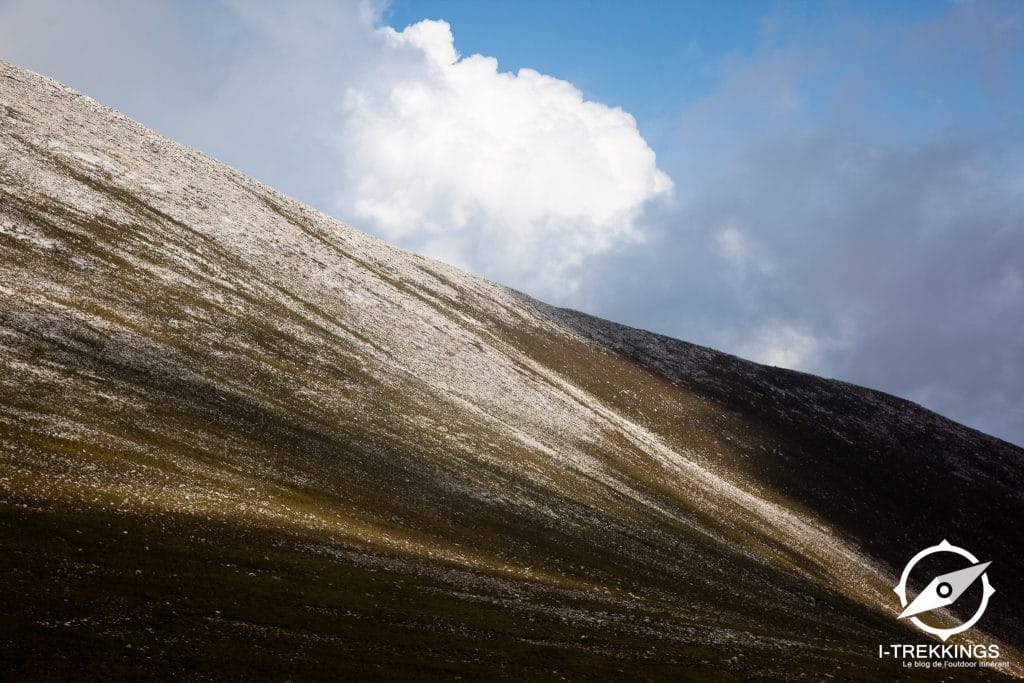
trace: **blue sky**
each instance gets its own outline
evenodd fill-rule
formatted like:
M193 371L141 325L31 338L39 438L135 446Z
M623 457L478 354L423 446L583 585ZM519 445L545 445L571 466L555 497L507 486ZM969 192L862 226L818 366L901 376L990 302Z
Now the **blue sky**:
M525 66L573 82L590 99L625 108L644 123L651 124L660 117L674 115L687 100L707 94L714 87L716 62L726 54L742 54L756 44L761 28L761 15L742 3L672 2L630 7L620 2L524 2L516 3L403 1L390 4L383 17L398 28L426 19L443 19L450 23L462 54L480 53L496 57L502 70L515 71Z
M461 53L496 56L503 70L514 71L526 66L574 83L588 98L627 109L645 123L675 115L687 101L709 94L715 88L718 70L726 59L752 57L764 43L783 40L782 32L798 30L817 32L821 27L865 16L894 22L919 21L937 16L950 9L947 2L799 3L675 1L632 5L613 0L547 2L536 0L517 2L477 2L465 0L400 0L390 3L383 13L383 20L398 28L426 19L443 19L451 25Z
M1019 2L585 2L327 1L0 0L0 57L58 78L174 139L198 148L359 228L557 303L769 363L880 388L1022 445L1024 439L1024 5Z
M778 49L822 50L821 41L851 40L858 24L870 31L897 33L902 29L940 19L953 9L956 3L941 1L835 3L831 2L665 2L636 5L614 1L502 2L399 0L386 6L381 18L398 29L425 19L443 19L451 25L461 55L482 54L496 57L503 72L526 67L572 82L590 99L623 108L635 117L646 139L661 141L658 132L669 126L687 104L713 93L730 65ZM898 45L866 45L849 67L887 76L872 100L889 114L899 116L927 129L945 120L934 108L937 89L947 96L941 109L955 108L966 119L984 119L991 114L978 95L978 53L949 44L955 68L943 71L943 83L919 83L912 59L901 60L894 53ZM829 84L843 72L841 67L801 84L812 101L822 99Z

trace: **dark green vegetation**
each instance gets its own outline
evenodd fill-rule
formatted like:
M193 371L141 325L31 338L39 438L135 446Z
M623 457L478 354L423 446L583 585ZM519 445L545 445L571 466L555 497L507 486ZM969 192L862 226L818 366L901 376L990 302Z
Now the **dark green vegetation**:
M175 144L44 78L4 65L0 69L0 443L0 664L16 678L338 678L686 678L890 679L902 670L876 655L878 643L927 641L900 621L892 588L906 558L945 536L992 561L997 597L983 623L961 642L1001 642L1008 659L1020 666L1022 598L1011 586L1024 576L1013 550L1024 546L1024 461L1021 450L876 392L745 362L716 352L548 307L491 283L380 243Z

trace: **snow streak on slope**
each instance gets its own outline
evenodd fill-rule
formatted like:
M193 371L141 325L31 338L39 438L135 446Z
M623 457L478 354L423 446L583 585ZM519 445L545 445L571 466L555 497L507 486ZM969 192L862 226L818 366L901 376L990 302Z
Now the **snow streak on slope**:
M850 671L859 676L887 675L876 644L908 641L891 593L902 555L917 552L904 527L923 529L939 521L916 507L911 523L899 519L900 505L871 493L879 464L890 458L898 476L926 463L891 434L910 425L943 440L942 468L917 480L992 499L1002 515L1022 512L1022 452L897 400L841 384L763 368L729 356L549 307L505 288L380 242L153 133L57 83L4 64L0 77L0 506L8 575L17 590L10 640L24 669L78 637L97 640L88 658L95 673L114 660L127 672L181 668L171 650L187 652L193 670L212 674L362 672L531 675L632 673L653 676ZM1011 550L1021 534L969 516L951 524L995 554ZM992 620L1010 658L1018 662L1019 622L1011 610ZM149 595L139 615L115 617L110 596L125 604ZM153 547L155 565L128 574L121 562L141 563ZM178 567L201 578L202 591L181 584ZM63 595L74 595L82 613L69 618ZM855 520L880 514L879 527L865 530ZM124 652L142 637L150 649Z

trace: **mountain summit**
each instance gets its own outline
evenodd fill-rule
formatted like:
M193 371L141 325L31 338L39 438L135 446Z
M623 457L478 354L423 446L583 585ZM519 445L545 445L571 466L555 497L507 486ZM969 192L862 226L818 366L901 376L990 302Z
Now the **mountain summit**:
M936 642L896 618L903 609L893 591L905 563L921 549L947 539L986 560L997 592L983 620L957 643L998 643L1011 670L974 672L981 676L1021 675L1024 602L1024 451L890 395L776 368L544 304L494 283L383 243L194 152L47 78L0 62L0 571L4 593L0 630L0 661L14 678L208 677L213 678L648 678L887 678L920 674L878 654L880 643Z

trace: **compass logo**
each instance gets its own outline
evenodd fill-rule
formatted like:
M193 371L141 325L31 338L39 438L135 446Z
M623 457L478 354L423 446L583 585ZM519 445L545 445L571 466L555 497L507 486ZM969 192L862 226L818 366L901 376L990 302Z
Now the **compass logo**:
M967 630L976 624L985 612L990 598L995 591L985 573L991 562L981 562L970 552L944 540L937 545L926 548L914 556L905 566L899 583L894 589L904 609L898 619L908 618L915 626L923 631L937 636L945 642L952 636ZM980 577L982 584L982 598L973 615L958 626L950 628L931 627L916 616L920 614L952 605ZM922 559L937 553L951 553L962 557L971 564L961 569L934 577L931 581L913 600L908 603L907 589L908 581L915 567Z

